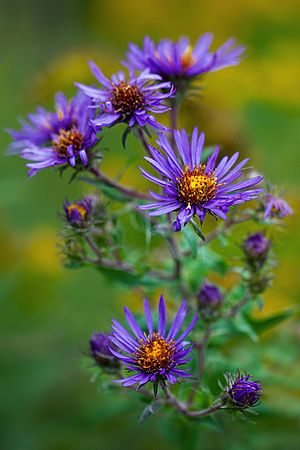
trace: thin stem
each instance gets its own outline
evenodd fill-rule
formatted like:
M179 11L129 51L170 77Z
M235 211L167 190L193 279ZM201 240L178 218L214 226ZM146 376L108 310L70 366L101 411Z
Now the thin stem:
M96 257L100 260L102 259L102 255L101 252L94 241L91 236L87 235L85 237L86 241L91 249L94 253Z
M197 378L193 384L188 400L188 405L192 404L196 394L198 388L201 382L201 379L204 373L205 369L205 356L207 348L208 341L211 335L211 327L210 325L206 325L203 337L200 341L195 343L195 347L197 348L198 352L198 366L196 376Z
M247 304L251 297L251 294L248 292L247 291L243 298L230 309L226 317L229 318L234 318L240 309L246 304Z
M150 197L148 195L128 187L120 184L101 172L99 169L93 166L89 169L92 174L98 179L107 185L116 189L123 194L129 197L132 197L138 199L144 199L149 200Z
M169 246L170 253L174 260L174 278L178 280L181 276L182 267L181 264L181 258L178 246L176 240L173 236L169 236L167 239Z
M187 405L183 402L179 401L169 390L167 386L163 383L161 383L167 402L184 415L190 417L203 417L211 414L212 413L217 411L222 408L222 404L221 403L217 403L205 409L196 411L190 410Z
M101 267L110 269L123 271L137 277L140 275L135 270L134 266L128 264L121 261L115 261L107 259L101 258L97 258L95 259L87 257L84 260L89 263ZM151 278L168 281L174 280L174 274L160 271L150 271L146 274Z
M248 215L247 216L228 219L221 227L218 227L213 230L205 236L205 240L198 243L200 247L204 246L212 241L220 235L225 234L226 234L229 229L234 225L246 222L247 221L252 219L252 217ZM183 252L183 256L188 256L191 254L192 250L185 250L187 251Z

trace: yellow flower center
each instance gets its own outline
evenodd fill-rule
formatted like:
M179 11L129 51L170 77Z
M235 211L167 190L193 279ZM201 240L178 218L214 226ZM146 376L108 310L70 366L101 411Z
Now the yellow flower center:
M77 204L73 203L75 204L69 204L71 205L67 206L67 210L69 215L75 210L76 211L80 214L81 218L84 219L86 218L87 212L86 208L84 206Z
M192 48L190 45L185 52L181 57L181 61L182 67L185 71L186 70L192 66L195 62L195 58L192 55Z
M67 150L69 145L72 145L75 153L80 151L84 142L84 137L76 128L72 128L68 130L62 129L60 130L58 135L54 138L52 144L54 148L61 157L69 157Z
M149 335L146 342L142 339L139 340L140 348L136 351L135 358L135 362L144 372L149 373L156 373L159 369L163 369L167 370L170 368L173 361L173 357L176 347L176 343L172 340L167 340L155 332L150 337Z
M190 208L193 205L197 205L205 203L215 197L219 185L218 184L217 179L214 175L214 173L208 174L205 173L205 164L201 164L200 166L197 166L191 171L188 165L182 173L182 176L177 178L177 187L179 199L184 203Z
M121 81L118 85L113 85L111 96L111 102L115 111L116 112L120 112L124 114L129 114L143 107L145 101L144 96L139 89L137 85L132 85L125 81Z

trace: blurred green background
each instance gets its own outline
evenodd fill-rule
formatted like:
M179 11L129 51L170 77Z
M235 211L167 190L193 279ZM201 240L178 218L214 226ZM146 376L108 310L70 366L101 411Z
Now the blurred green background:
M138 304L138 293L122 291L91 270L69 271L63 268L55 245L60 224L57 214L64 199L77 197L84 188L78 183L68 184L66 177L61 179L49 169L31 180L27 179L23 160L2 155L1 162L0 195L1 339L1 450L18 450L171 449L180 450L184 441L187 448L216 449L299 449L300 425L300 324L296 319L290 320L264 336L259 346L246 339L227 351L226 356L240 362L242 367L263 376L265 398L255 425L224 418L224 431L212 430L204 426L154 417L141 426L136 423L142 405L125 391L116 397L98 390L90 381L82 355L92 330L107 329L111 316L121 316L121 306L125 301L131 306ZM53 94L60 89L72 95L74 81L92 81L86 61L92 57L108 74L117 68L129 41L140 42L146 32L156 40L167 36L174 38L186 33L194 42L202 32L211 31L215 34L214 47L232 35L247 47L247 56L239 66L208 75L204 83L204 97L196 102L188 101L182 111L181 123L190 128L196 123L206 131L208 142L220 143L231 151L238 149L251 155L254 165L273 182L287 189L287 198L296 212L283 231L276 234L275 245L279 261L274 284L266 296L266 306L260 317L283 310L299 301L299 204L300 130L300 29L299 2L295 0L264 0L190 1L167 0L137 1L55 0L48 2L37 0L1 2L0 28L2 32L0 60L1 103L0 118L1 129L17 126L17 118L35 109L36 104L52 105ZM115 147L104 165L111 174L125 153ZM1 147L4 151L10 137L1 132ZM134 177L136 185L143 183L138 175ZM126 174L132 182L133 171Z

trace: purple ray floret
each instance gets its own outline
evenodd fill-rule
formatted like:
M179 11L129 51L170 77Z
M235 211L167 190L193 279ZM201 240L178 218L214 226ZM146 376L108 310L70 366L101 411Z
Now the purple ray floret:
M265 197L264 201L265 207L264 215L264 219L271 218L280 218L280 219L285 217L288 215L293 215L293 210L285 200L279 197L277 197L268 193Z
M193 216L197 215L202 223L207 213L225 220L229 211L229 207L256 198L262 190L251 188L262 180L262 176L257 176L251 179L235 182L242 174L242 169L249 159L244 159L234 167L240 153L236 153L231 157L225 156L216 164L219 151L217 146L205 164L200 163L204 141L204 133L198 134L198 129L194 128L190 142L185 130L173 132L176 145L175 151L164 134L160 133L157 142L163 153L149 145L152 158L144 157L160 175L159 179L141 168L143 176L162 187L162 195L149 191L155 201L153 203L140 206L141 209L151 209L150 217L177 211L177 217L173 225L174 231L179 231Z
M132 69L141 70L149 69L151 73L159 74L164 80L185 79L189 79L202 74L215 71L225 67L237 65L244 51L244 46L235 46L235 40L230 38L217 50L211 53L210 48L213 38L212 33L205 33L199 38L194 47L191 47L188 37L182 37L176 42L169 39L163 39L156 45L149 36L145 36L142 49L137 44L130 43L127 55L127 60L124 64Z
M85 167L88 162L87 150L94 146L97 142L96 133L90 122L95 112L89 108L91 100L80 92L68 102L64 94L60 93L55 96L55 112L49 112L42 108L37 108L36 112L28 115L28 122L24 121L20 122L22 126L21 130L7 130L15 141L10 144L8 151L12 154L18 154L23 158L31 161L25 165L30 169L28 175L31 176L37 173L41 169L58 165L69 164L74 167L79 160Z
M163 102L174 95L174 89L170 82L161 82L161 77L157 75L151 74L146 70L136 76L133 71L129 71L129 78L121 71L116 74L112 75L111 80L105 77L99 68L94 62L89 62L90 68L93 74L102 87L97 88L78 83L74 83L83 93L92 99L94 107L99 109L100 113L93 121L94 126L98 129L108 126L109 127L117 123L123 122L127 123L129 127L136 125L143 127L147 125L161 131L167 131L166 127L159 123L152 114L163 113L170 109Z
M131 332L130 332L114 319L112 323L112 336L110 340L110 351L116 358L120 359L125 366L132 374L128 377L115 381L121 383L125 386L130 386L137 383L142 385L150 381L155 382L166 380L173 384L178 381L178 378L185 378L191 376L190 372L182 368L191 358L192 345L185 340L199 318L196 314L187 328L180 335L179 332L187 312L187 304L184 300L178 311L172 324L168 330L167 324L166 305L162 295L159 302L158 312L159 316L157 328L155 332L151 310L147 299L144 300L144 310L147 327L147 332L143 331L130 311L127 307L124 308L125 316ZM116 345L119 350L116 350Z

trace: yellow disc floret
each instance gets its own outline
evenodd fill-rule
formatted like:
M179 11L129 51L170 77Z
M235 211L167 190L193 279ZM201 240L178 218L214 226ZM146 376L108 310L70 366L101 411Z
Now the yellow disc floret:
M60 130L58 135L54 139L52 143L54 148L61 157L67 157L69 156L67 151L69 146L72 145L74 153L76 153L80 151L84 142L84 137L76 128L72 128L67 130L63 129Z
M214 173L205 173L205 164L201 164L200 166L196 166L193 170L190 170L189 166L186 167L181 176L177 178L177 187L179 199L189 207L193 205L200 205L205 203L214 198L217 192L218 186L217 178L215 177Z
M195 59L192 54L192 48L190 45L185 52L181 57L181 61L182 67L185 71L186 70L191 67L195 63Z
M155 332L150 336L148 336L147 341L140 339L139 344L139 348L135 354L135 363L139 366L141 370L147 373L155 373L161 369L168 370L171 366L173 362L173 357L176 347L176 343L172 340L167 340Z
M129 114L143 107L145 101L144 96L140 90L137 85L131 84L125 81L122 81L117 84L113 84L113 89L111 95L111 102L114 108L115 112L120 112L124 114Z
M87 215L87 211L85 207L82 205L74 203L71 204L67 206L67 211L69 215L75 210L76 211L79 213L82 219L85 219Z

